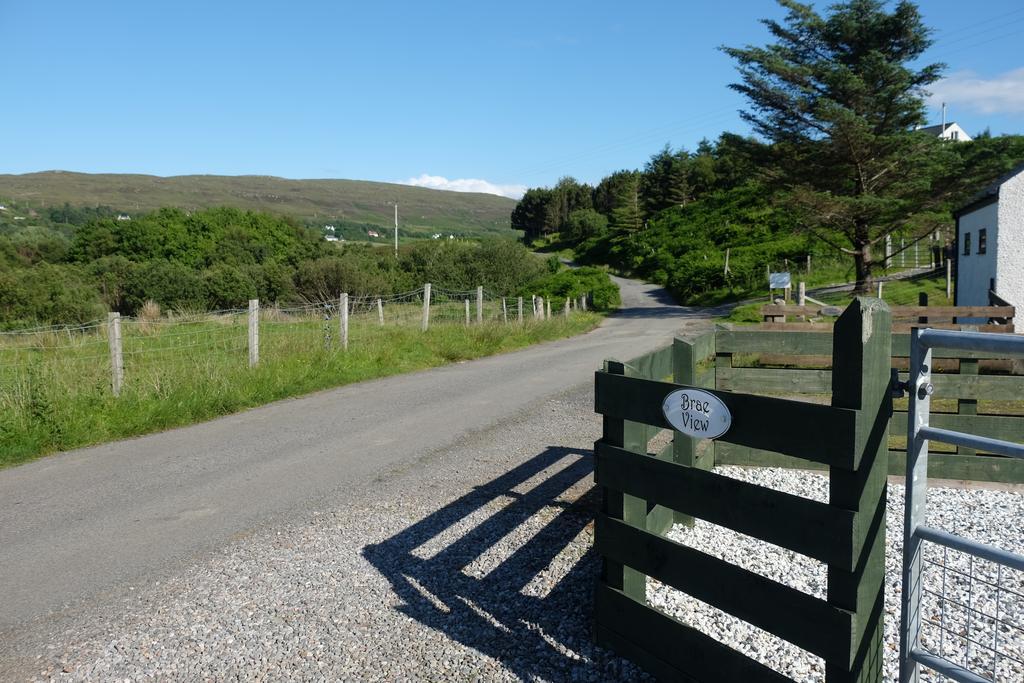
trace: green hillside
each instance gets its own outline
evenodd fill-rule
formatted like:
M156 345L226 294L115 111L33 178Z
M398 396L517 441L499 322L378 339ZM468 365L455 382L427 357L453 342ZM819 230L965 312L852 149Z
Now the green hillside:
M488 194L451 192L380 182L332 179L295 180L268 176L230 176L198 175L163 177L133 174L92 174L58 171L0 176L0 199L15 200L37 208L60 206L107 206L130 213L145 212L168 206L191 210L220 206L271 212L290 216L310 225L321 223L393 225L393 210L389 202L399 202L401 231L409 237L426 236L432 232L446 232L464 236L516 236L509 228L509 216L516 203L513 199Z

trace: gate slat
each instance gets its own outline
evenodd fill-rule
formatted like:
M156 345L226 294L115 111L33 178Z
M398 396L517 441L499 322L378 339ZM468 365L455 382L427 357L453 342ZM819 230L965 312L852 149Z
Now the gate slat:
M661 680L724 681L742 681L746 683L791 683L790 679L764 665L661 612L634 600L604 584L599 584L595 602L596 634L598 641L639 664Z
M733 416L731 428L717 441L757 447L845 469L854 469L858 466L854 437L857 411L812 403L704 389L720 399L729 409ZM662 403L666 395L682 387L675 384L622 376L600 371L596 373L595 411L605 416L671 429L662 412ZM800 425L800 438L793 438L792 425Z
M773 634L825 659L843 659L849 650L853 617L850 612L835 607L822 600L701 552L603 515L597 515L595 531L595 548L598 553L639 571Z
M853 570L849 546L840 542L842 535L836 533L837 529L852 529L854 513L799 496L777 491L706 471L633 453L599 441L595 445L595 479L598 484L636 496L794 551L827 563L842 564Z

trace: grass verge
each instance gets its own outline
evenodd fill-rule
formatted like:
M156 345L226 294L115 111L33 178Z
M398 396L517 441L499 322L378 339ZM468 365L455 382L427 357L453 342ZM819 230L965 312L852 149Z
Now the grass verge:
M508 351L589 331L603 319L593 312L576 312L567 320L559 316L547 321L527 321L520 325L493 323L469 326L453 323L437 324L424 333L415 326L353 326L348 351L337 349L337 339L326 338L323 323L260 324L260 366L248 368L244 327L205 322L185 330L179 327L125 332L125 384L120 398L111 396L110 364L103 354L107 341L99 336L71 344L65 338L29 349L0 349L0 467L11 466L53 452L87 446L191 424L285 398L365 380L419 370Z

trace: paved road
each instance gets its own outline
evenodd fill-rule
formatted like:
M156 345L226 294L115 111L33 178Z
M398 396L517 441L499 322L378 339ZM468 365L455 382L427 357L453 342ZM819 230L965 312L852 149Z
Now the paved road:
M0 473L0 664L4 658L4 634L38 627L122 593L129 586L167 574L270 523L326 504L337 505L350 492L363 490L384 474L415 466L418 460L470 433L499 424L505 418L574 385L586 382L604 357L630 358L665 343L677 329L706 320L707 311L674 306L661 288L617 278L623 297L623 309L590 334L512 353L403 376L362 383L281 402L187 428L52 456Z

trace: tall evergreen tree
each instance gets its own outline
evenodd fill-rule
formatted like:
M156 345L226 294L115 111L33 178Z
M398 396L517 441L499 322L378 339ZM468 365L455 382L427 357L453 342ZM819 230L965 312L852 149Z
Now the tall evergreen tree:
M941 151L936 140L911 131L925 122L924 89L939 78L944 65L911 66L932 43L915 3L903 0L889 12L880 0L851 0L831 7L829 16L820 16L810 5L791 0L777 0L788 12L784 22L763 20L775 41L763 47L723 48L737 63L742 82L730 86L747 97L752 109L741 114L757 133L775 143L783 182L789 189L802 226L854 258L858 292L869 291L872 266L872 248L891 232L913 226L923 212L943 201L928 179Z
M669 207L682 205L690 200L690 192L687 179L687 168L688 154L684 149L674 153L667 143L662 150L652 156L646 165L642 175L640 187L641 200L645 215L651 217Z
M634 232L639 231L643 224L643 214L641 202L640 188L641 182L640 174L635 172L624 178L617 193L615 206L612 212L611 224L614 229L626 232Z

